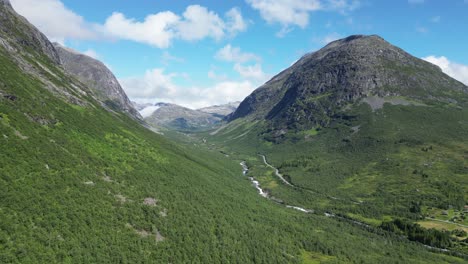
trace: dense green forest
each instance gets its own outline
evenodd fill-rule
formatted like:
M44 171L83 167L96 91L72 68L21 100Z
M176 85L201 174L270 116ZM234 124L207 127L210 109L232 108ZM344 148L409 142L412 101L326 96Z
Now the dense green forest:
M466 158L468 131L468 109L463 107L427 100L414 105L392 105L388 103L380 109L374 110L366 103L357 102L336 115L327 126L313 128L309 130L289 130L285 135L277 136L268 121L243 119L237 119L213 135L206 133L199 136L206 138L209 147L248 160L252 174L273 197L286 203L313 209L333 212L378 227L383 222L400 218L421 224L422 228L466 232L468 223L463 211L468 199L468 163ZM442 243L444 248L452 248L464 254L468 254L466 236L458 237L452 234L449 239L454 243ZM266 155L268 159L294 187L282 183L271 168L265 166L259 154ZM467 104L466 96L457 98L462 106Z

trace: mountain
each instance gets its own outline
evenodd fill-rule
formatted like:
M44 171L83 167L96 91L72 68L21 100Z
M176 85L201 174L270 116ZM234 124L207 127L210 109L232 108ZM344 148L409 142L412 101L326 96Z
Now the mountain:
M220 124L221 121L229 114L233 112L238 104L234 102L223 105L218 105L194 110L174 104L164 103L157 103L153 105L143 104L145 105L139 105L140 113L144 116L144 120L151 125L158 127L163 127L174 130L183 131L195 131L208 130L213 128Z
M464 259L434 252L420 244L412 243L396 234L372 227L366 227L338 217L326 216L323 212L305 213L261 197L242 172L241 160L233 159L204 147L200 142L182 146L146 129L140 122L120 111L112 111L94 96L93 90L69 74L57 60L55 48L37 29L15 13L7 0L0 0L0 244L0 263L292 263L329 262L390 263L399 258L403 262L463 263ZM248 159L248 165L254 166L255 159Z
M141 120L141 117L137 110L135 109L114 75L103 63L95 59L71 49L63 46L57 43L53 43L58 55L61 63L66 71L72 74L76 78L92 89L97 98L105 103L105 105L113 109L129 113L132 116Z
M52 62L57 63L60 61L59 57L56 51L45 35L43 34L32 25L23 17L17 14L13 9L9 1L10 0L0 0L0 3L2 10L0 18L0 32L2 39L1 45L7 50L16 52L21 51L25 52L27 49L39 55L46 55Z
M358 35L338 40L315 52L307 54L289 68L277 75L246 98L229 118L230 122L215 131L203 135L210 144L216 145L224 153L241 155L252 164L250 176L254 177L269 195L288 204L299 204L305 208L318 208L402 234L407 234L411 239L430 245L426 235L435 228L442 232L454 229L467 230L468 220L463 213L468 203L468 87L445 74L437 66L417 58L377 36ZM466 235L459 237L447 232L435 240L443 241L445 247L467 253ZM408 225L418 229L421 235L415 236L408 234ZM419 227L431 229L422 232Z
M217 115L223 118L234 112L237 108L239 106L240 102L232 102L225 104L221 105L217 105L201 108L196 110L203 112L215 115Z
M466 95L468 91L466 86L443 73L438 67L430 63L414 57L401 49L390 44L380 37L375 35L370 36L354 35L331 43L318 51L305 55L292 66L274 77L264 85L256 90L244 100L230 118L232 120L243 117L268 120L274 123L275 129L294 128L309 128L328 125L332 116L339 110L351 103L374 98L380 101L384 98L403 96L413 100L424 101L428 100L449 103L456 103L459 95Z

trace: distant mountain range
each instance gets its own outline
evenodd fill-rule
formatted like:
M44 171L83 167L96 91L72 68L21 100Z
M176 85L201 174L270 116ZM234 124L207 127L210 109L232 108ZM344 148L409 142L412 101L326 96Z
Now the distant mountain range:
M208 130L214 128L230 114L235 111L240 102L234 102L221 105L216 105L194 110L174 104L166 103L144 104L139 104L134 102L135 107L141 114L146 122L151 125L157 127L163 127L174 130L181 131L195 131Z

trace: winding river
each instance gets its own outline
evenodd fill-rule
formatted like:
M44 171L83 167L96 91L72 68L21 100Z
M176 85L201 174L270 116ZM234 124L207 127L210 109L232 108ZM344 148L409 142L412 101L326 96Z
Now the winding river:
M268 193L262 189L259 182L253 177L248 177L252 184L258 191L259 195L285 207L299 211L303 213L315 213L314 209L306 209L298 206L288 205L270 197ZM347 218L334 214L330 212L325 212L323 215L327 217L339 219L362 227L371 230L373 227L365 223L352 219ZM447 253L451 253L460 257L466 257L466 255L462 253L441 248L433 247L427 245L421 244L425 247L433 251ZM296 188L296 186L290 183L285 179L283 177L279 172L279 170L268 163L264 155L260 155L263 159L264 163L269 167L275 170L275 174L286 184L292 187ZM247 176L249 169L245 161L243 161L239 164L243 167L242 168L243 175Z
M252 184L257 190L259 194L260 195L265 198L269 199L277 203L282 204L276 200L272 199L269 196L267 192L262 189L259 182L253 177L248 177ZM314 210L310 209L306 209L301 207L290 205L283 205L287 208L289 208L306 213L314 213ZM247 176L249 169L245 161L243 161L239 164L242 166L242 170L243 174ZM334 216L333 214L325 213L325 215L330 217ZM271 168L276 169L277 176L279 173L278 169L275 168L270 165ZM287 181L281 177L286 183L287 183ZM265 160L265 156L263 156L264 158Z

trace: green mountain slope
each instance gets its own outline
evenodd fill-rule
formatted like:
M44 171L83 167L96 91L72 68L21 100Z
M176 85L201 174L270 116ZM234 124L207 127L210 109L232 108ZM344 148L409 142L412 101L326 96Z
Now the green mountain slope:
M435 66L420 60L393 46L376 36L353 36L330 44L320 51L305 56L294 65L252 93L231 117L230 124L206 137L211 144L215 143L223 152L237 154L251 159L252 172L271 195L289 204L331 211L378 226L383 222L399 218L408 219L427 227L437 226L441 230L468 230L468 221L463 210L468 201L468 122L468 88L443 73ZM258 153L266 155L268 159L294 187L284 184L262 160ZM466 240L453 246L459 250L468 252ZM466 234L456 239L466 239Z
M0 0L0 16L15 22L10 25L1 23L0 48L0 263L302 263L326 262L331 263L360 262L365 263L393 263L396 259L405 262L463 263L460 258L430 252L427 248L390 233L315 214L304 214L259 197L241 171L238 163L216 153L195 148L181 147L150 131L123 113L107 110L89 94L89 89L62 70L57 63L44 53L34 38L29 42L17 41L20 37L15 34L40 34L37 30L16 15L6 0ZM19 33L12 28L23 29Z

